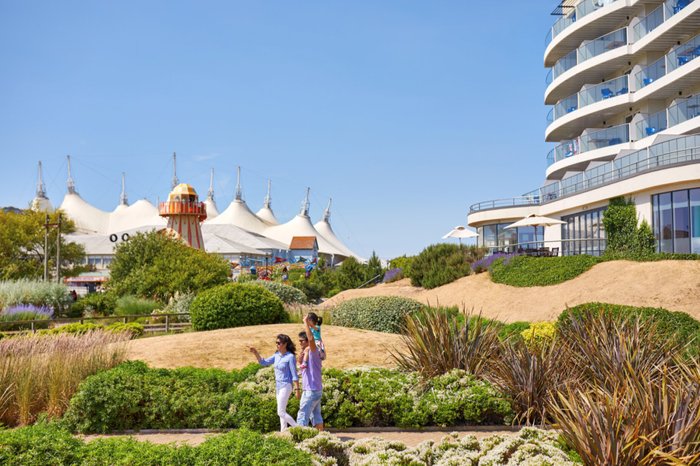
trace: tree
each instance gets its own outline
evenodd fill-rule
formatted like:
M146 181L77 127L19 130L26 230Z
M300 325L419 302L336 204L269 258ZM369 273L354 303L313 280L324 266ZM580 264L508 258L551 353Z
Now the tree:
M353 257L351 256L344 259L338 271L337 280L337 285L341 290L345 290L355 288L361 285L364 281L365 273L362 265Z
M34 279L43 278L44 256L47 252L49 259L48 263L50 274L55 273L56 265L56 243L58 232L56 228L49 228L48 251L44 252L45 213L30 210L20 211L9 211L0 210L0 280L11 280L23 278ZM64 235L75 231L75 224L63 214L61 220L61 276L74 276L88 268L80 265L86 255L82 245L65 241ZM60 210L49 215L50 223L57 223Z
M128 294L158 300L164 303L177 292L183 293L196 292L226 283L230 274L230 266L226 260L217 255L191 248L179 240L155 231L148 233L140 233L132 236L130 240L117 246L114 259L110 266L110 279L106 285L118 295Z
M381 262L375 251L373 251L371 256L367 263L366 268L366 272L365 281L370 280L378 276L380 281L384 271L381 265Z

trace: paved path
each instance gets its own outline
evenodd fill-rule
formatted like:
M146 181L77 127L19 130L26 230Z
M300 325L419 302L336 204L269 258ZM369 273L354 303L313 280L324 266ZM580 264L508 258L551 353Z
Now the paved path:
M515 434L520 428L512 428L505 426L486 426L484 427L457 427L452 429L419 431L413 430L383 429L361 430L354 429L341 431L331 430L332 433L344 441L355 439L378 437L388 440L397 440L409 446L415 446L421 442L427 440L439 441L444 436L453 431L458 432L460 437L467 435L473 435L479 438L502 434ZM199 432L195 433L189 432L179 433L160 432L156 433L145 433L106 435L89 435L82 437L88 441L98 438L120 437L131 436L140 441L146 441L156 444L163 444L175 442L179 444L198 445L204 441L207 436L218 435L218 432Z

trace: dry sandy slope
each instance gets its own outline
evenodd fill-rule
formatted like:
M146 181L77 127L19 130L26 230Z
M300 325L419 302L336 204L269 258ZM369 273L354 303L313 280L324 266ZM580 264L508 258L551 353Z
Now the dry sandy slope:
M248 346L255 346L264 358L275 353L275 338L280 333L288 334L296 344L298 334L303 328L301 324L274 324L170 335L133 340L129 343L128 359L145 361L150 367L169 368L188 366L207 368L239 369L256 360L248 350ZM323 367L346 368L366 366L381 367L394 367L387 351L387 347L401 347L401 341L398 335L323 325L323 337L328 353L328 357Z
M674 311L683 311L700 320L700 261L670 261L648 262L614 261L598 264L588 271L572 280L556 285L544 287L521 288L493 283L487 273L465 277L445 286L430 290L412 287L408 279L367 289L345 291L323 303L322 307L331 307L344 300L365 296L385 295L390 296L403 296L434 305L458 306L482 312L483 316L492 317L507 322L522 320L529 321L553 320L568 306L594 301L641 306L661 307Z

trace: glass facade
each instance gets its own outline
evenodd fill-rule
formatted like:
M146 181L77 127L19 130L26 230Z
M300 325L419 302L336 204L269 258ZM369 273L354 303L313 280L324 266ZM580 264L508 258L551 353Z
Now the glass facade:
M606 246L606 236L602 221L603 215L605 208L601 208L563 217L560 219L566 223L562 225L561 239L562 237L562 255L574 255L585 254L597 256L601 255L604 251Z
M691 253L700 254L700 188L682 190L652 195L653 227L654 233L657 240L657 248L658 252L679 253Z
M505 227L512 223L503 223L497 224L485 225L476 229L479 234L476 245L488 248L490 252L500 251L503 252L512 252L519 248L525 249L530 248L537 248L543 246L543 229L540 227L536 229L530 226L507 229Z

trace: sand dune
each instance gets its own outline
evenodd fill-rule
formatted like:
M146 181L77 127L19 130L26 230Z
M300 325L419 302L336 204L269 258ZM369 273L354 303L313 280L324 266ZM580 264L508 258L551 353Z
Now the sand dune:
M556 285L544 287L519 288L493 283L487 273L465 277L447 285L430 290L412 287L407 279L366 289L345 291L323 303L322 307L331 307L344 300L362 296L404 296L433 305L458 306L479 311L485 316L508 322L521 320L530 321L553 320L567 306L596 301L639 306L661 307L674 311L683 311L700 320L700 261L670 261L648 262L612 261L595 265L592 269L572 280Z

